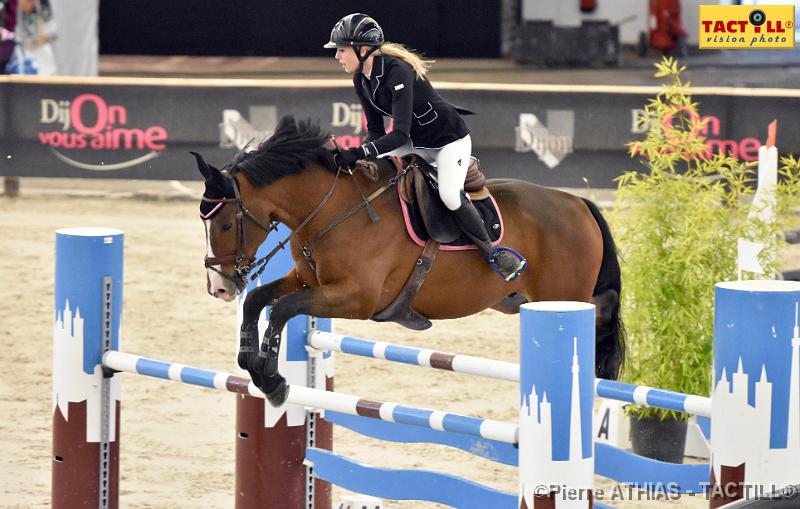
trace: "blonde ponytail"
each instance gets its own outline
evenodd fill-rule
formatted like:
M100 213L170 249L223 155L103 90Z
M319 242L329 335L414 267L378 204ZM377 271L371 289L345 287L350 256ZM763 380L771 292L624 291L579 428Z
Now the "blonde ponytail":
M385 42L378 50L372 53L376 55L382 54L400 59L410 65L415 72L418 79L426 75L434 61L423 58L421 55L401 44L389 42Z

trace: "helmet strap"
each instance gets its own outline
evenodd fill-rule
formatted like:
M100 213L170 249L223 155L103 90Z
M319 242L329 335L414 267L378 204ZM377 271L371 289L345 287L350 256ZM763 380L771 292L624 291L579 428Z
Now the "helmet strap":
M362 46L353 46L353 48L359 61L362 65L373 53L379 49L379 46L374 46L368 47L368 50L365 55L361 56L360 50Z
M368 47L368 50L365 55L362 56L360 52L361 46L352 46L354 50L359 61L359 67L357 73L359 74L363 74L363 66L366 61L373 53L379 49L379 46Z

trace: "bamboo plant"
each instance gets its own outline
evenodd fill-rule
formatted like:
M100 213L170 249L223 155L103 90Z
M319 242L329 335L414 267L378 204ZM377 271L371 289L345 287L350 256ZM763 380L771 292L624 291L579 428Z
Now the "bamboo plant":
M646 171L628 171L619 178L612 223L621 254L623 281L623 316L629 337L630 353L624 378L632 383L697 395L710 395L711 383L714 284L737 278L737 240L741 238L767 244L758 258L769 276L777 271L777 253L784 243L781 233L791 218L787 211L796 205L800 192L800 163L792 156L781 158L773 221L749 217L757 176L757 163L742 162L729 155L708 153L699 106L692 98L690 84L681 80L681 73L686 69L670 57L656 64L656 76L665 80L658 95L646 104L644 121L649 128L644 139L627 144L631 157L640 159ZM628 413L639 418L686 419L686 415L678 412L630 405Z

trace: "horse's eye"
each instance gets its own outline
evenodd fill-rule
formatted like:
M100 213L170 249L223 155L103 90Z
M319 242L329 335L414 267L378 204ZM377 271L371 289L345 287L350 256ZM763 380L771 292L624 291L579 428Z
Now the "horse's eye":
M222 227L223 231L228 231L232 228L232 224L230 223L224 223Z

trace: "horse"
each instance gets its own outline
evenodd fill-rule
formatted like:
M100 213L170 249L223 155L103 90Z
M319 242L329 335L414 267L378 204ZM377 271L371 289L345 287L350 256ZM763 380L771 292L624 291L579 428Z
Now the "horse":
M330 137L317 123L283 116L273 135L251 150L242 150L222 170L207 164L200 154L193 153L206 184L200 208L206 231L207 253L205 260L208 294L230 302L245 289L247 278L255 279L276 252L288 244L295 264L287 275L249 292L244 300L238 362L275 407L284 403L288 387L277 369L281 332L288 320L299 314L333 318L376 319L400 294L421 259L420 248L407 234L397 192L381 192L396 185L398 167L391 159L372 160L374 173L351 171L337 163ZM485 183L503 215L503 244L513 247L527 259L529 265L519 278L506 282L485 262L477 250L440 251L413 299L413 310L429 320L462 318L490 308L506 313L518 313L521 303L540 300L582 301L596 304L596 376L617 380L625 358L625 336L619 310L621 278L616 248L608 225L595 203L558 190L515 179L489 179ZM257 249L280 222L292 231L267 257L255 261ZM271 306L268 326L258 349L258 317L265 306Z

